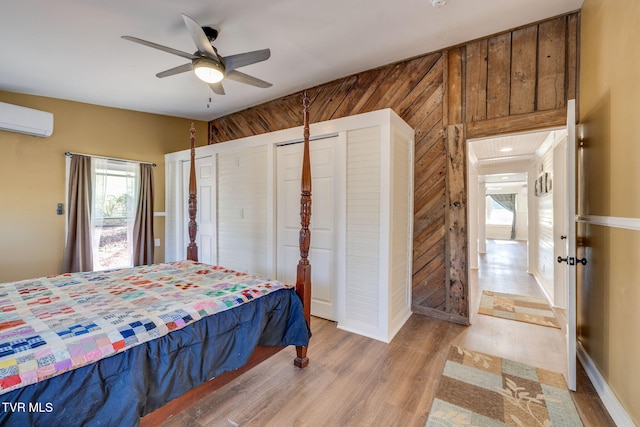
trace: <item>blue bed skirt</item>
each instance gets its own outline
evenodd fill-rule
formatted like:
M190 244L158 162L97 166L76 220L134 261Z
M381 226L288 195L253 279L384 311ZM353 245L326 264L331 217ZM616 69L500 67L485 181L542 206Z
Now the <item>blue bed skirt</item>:
M8 393L0 395L0 426L138 426L140 418L206 381L227 372L237 369L246 363L257 345L274 346L308 346L310 335L300 299L292 289L284 289L272 293L244 305L206 317L184 328L92 364Z

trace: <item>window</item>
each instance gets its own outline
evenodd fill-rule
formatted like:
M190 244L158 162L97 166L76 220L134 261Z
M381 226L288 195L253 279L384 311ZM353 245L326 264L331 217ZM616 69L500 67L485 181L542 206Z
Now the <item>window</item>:
M503 207L492 198L491 196L487 195L486 198L487 201L486 206L486 223L492 225L506 225L511 226L513 222L513 213Z
M91 221L94 270L102 270L114 268L132 267L133 230L135 219L139 187L139 167L136 163L99 158L92 158L92 192Z
M65 153L67 157L66 166L67 185L66 196L68 207L66 211L66 241L63 262L63 272L89 271L128 267L153 263L154 257L153 208L154 200L153 171L154 164L123 160L102 158L83 154Z

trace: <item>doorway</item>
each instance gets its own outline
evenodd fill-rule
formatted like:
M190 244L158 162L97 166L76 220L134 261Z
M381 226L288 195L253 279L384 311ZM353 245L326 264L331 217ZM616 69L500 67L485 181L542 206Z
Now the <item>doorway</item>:
M490 250L523 247L526 261L524 270L536 280L550 305L561 309L565 308L565 284L555 261L559 245L563 244L561 237L566 235L565 206L566 201L563 175L566 159L566 129L553 129L521 134L479 139L468 141L469 247L469 263L471 270L480 268L479 260ZM513 208L502 206L500 201L509 197L513 199ZM500 241L516 243L521 245L499 245ZM487 245L489 240L496 244Z
M566 161L567 129L554 129L522 134L468 141L469 255L472 279L478 285L470 287L470 300L475 308L483 290L487 290L546 298L559 317L565 317L566 293L567 285L563 271L564 267L555 262L557 255L564 252L567 233ZM505 210L495 212L497 202L506 198L510 194L514 200L511 216L505 216ZM558 357L565 365L561 371L570 376L570 369L566 368L566 350L559 348ZM509 219L513 220L511 233L507 233ZM565 319L558 319L562 325L566 324ZM557 331L563 342L562 332Z

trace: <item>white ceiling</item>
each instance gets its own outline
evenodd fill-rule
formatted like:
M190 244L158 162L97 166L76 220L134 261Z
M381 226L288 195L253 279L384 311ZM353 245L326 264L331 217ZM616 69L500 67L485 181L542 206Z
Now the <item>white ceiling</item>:
M479 175L479 181L489 184L495 189L497 184L507 185L511 183L526 183L528 169L533 161L539 161L544 155L567 135L566 129L560 129L550 130L471 140L468 143L468 155L470 163L474 165Z
M545 141L549 135L549 131L537 132L474 140L469 142L469 153L471 161L483 166L489 166L506 162L512 162L522 160L531 160L537 151Z
M204 1L200 0L112 0L108 1L70 0L3 0L0 6L0 90L38 95L206 121L304 89L362 71L419 55L577 9L581 6L583 0L451 0L442 8L433 8L430 0L243 0ZM232 82L225 82L226 96L212 95L209 88L190 72L161 79L155 77L155 73L186 63L185 59L121 39L120 35L129 35L188 52L196 51L180 13L185 13L202 25L210 25L221 32L214 44L222 56L266 48L271 48L271 58L265 62L244 67L240 70L274 84L271 88L261 89Z
M487 191L502 189L506 186L516 183L519 185L526 184L527 174L523 169L523 165L527 164L535 159L536 154L541 148L549 136L550 131L546 131L472 140L468 144L468 153L470 162L475 165L476 169L480 174L479 181L487 183Z

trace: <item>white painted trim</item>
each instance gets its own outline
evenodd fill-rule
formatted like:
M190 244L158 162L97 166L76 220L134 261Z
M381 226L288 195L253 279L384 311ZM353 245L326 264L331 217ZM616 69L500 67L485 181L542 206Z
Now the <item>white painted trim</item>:
M391 300L390 293L393 285L391 281L391 238L392 234L391 213L393 199L391 185L392 176L391 172L393 157L391 143L392 136L389 123L384 122L379 127L379 180L378 185L380 193L379 212L379 242L378 257L379 261L378 302L378 332L385 337L385 342L390 342L389 333L389 327L392 314L389 305Z
M276 197L277 191L277 175L276 171L277 165L277 145L270 143L267 147L267 223L267 235L266 239L267 247L267 263L269 271L269 277L276 277L277 275L277 210L277 201Z
M575 219L579 222L610 227L626 229L633 230L640 230L640 218L631 218L608 216L584 215L577 215Z
M346 201L347 197L347 131L341 131L338 135L338 139L335 149L336 157L334 163L334 168L335 180L341 184L337 186L335 197L334 204L336 218L334 243L336 270L335 275L336 283L334 289L336 297L334 311L338 325L346 320L347 309L346 302L347 294L346 290L347 286L346 271L347 271L346 260L347 254L346 250L347 234L346 226L347 220L347 205Z
M406 310L400 313L396 318L389 322L388 341L389 344L411 316L413 313L408 306Z
M576 184L577 156L576 114L575 99L567 101L567 142L566 163L565 196L568 202L566 206L566 213L569 225L567 232L566 246L567 250L567 256L574 256L577 250L576 227L572 224L576 215L576 203L577 199ZM571 268L566 264L567 271L565 293L567 327L566 331L567 379L568 390L575 391L577 386L577 373L576 358L577 336L577 268Z
M303 126L297 127L256 135L219 143L196 147L196 156L202 156L211 155L211 153L230 151L235 151L260 145L271 144L276 144L280 145L302 141ZM383 122L393 120L399 116L392 110L387 108L371 112L310 124L310 130L311 140L337 134L342 131L378 126ZM165 163L178 160L189 160L190 148L181 151L165 154Z
M337 323L336 327L347 332L359 335L389 344L391 340L387 334L382 331L380 331L377 325L373 326L369 324L364 323L351 320L346 326L342 323Z
M554 304L553 298L551 296L548 292L546 287L543 285L544 279L539 273L537 269L536 269L534 273L532 275L536 282L539 288L542 292L544 296L544 297L549 305L554 308L557 308Z
M166 212L154 212L153 216L156 217L166 217Z
M588 354L580 342L578 340L577 345L577 356L579 360L584 368L596 391L613 420L617 426L635 426L634 422L624 408L620 403L593 361Z

